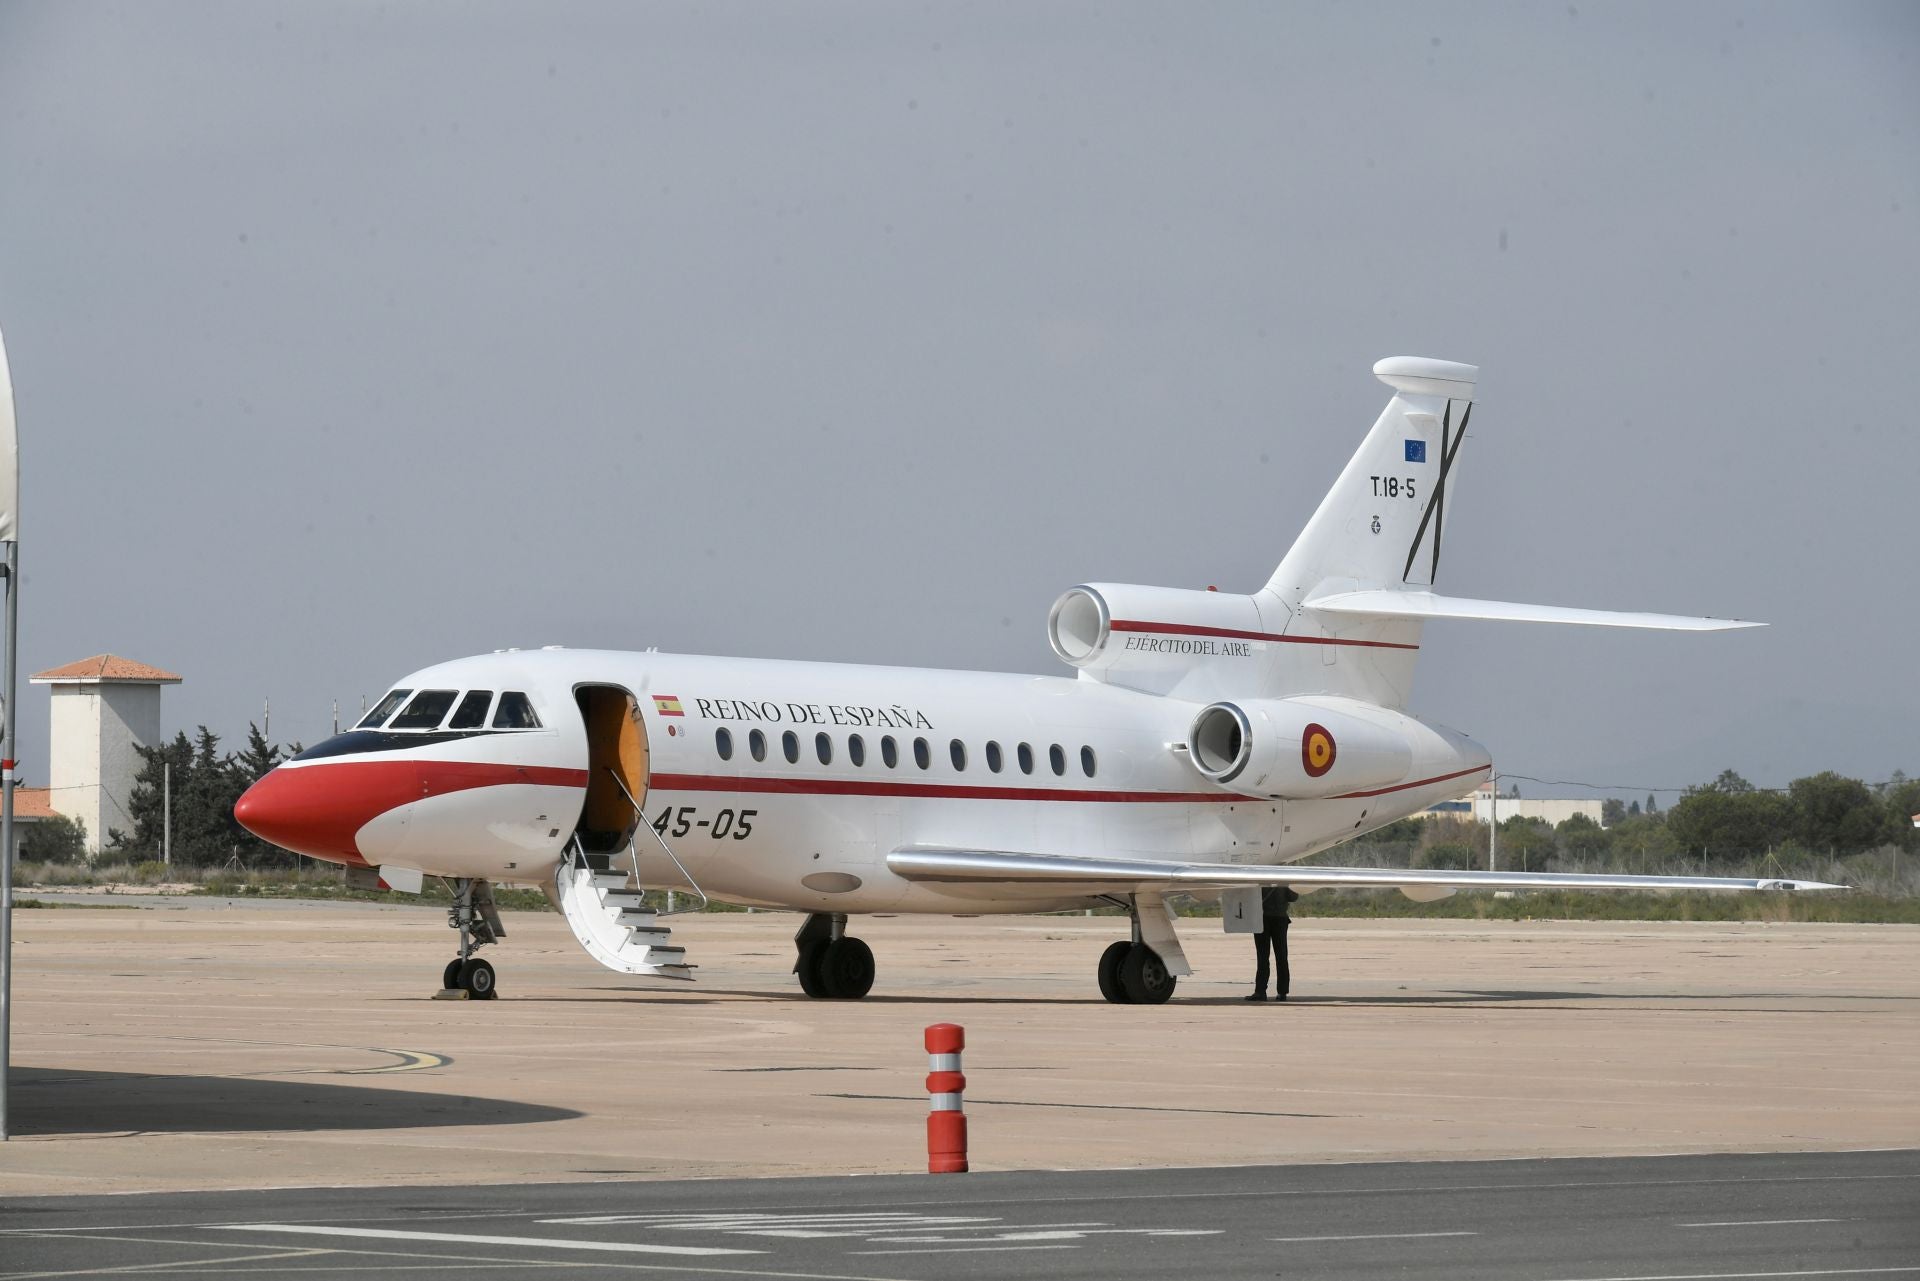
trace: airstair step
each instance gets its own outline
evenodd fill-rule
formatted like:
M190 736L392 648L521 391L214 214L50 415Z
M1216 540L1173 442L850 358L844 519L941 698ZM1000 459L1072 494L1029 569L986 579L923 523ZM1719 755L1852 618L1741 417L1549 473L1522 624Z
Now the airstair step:
M624 869L620 870L601 869L593 871L592 878L595 885L603 889L617 889L626 888L631 873Z
M669 945L671 930L663 929L635 929L629 934L628 942L629 946L647 946L657 948Z
M622 926L634 929L645 929L653 927L658 918L658 914L650 909L645 909L637 908L623 908L618 911L617 923Z
M678 946L649 946L647 959L650 964L680 964L677 958L684 957L686 948Z

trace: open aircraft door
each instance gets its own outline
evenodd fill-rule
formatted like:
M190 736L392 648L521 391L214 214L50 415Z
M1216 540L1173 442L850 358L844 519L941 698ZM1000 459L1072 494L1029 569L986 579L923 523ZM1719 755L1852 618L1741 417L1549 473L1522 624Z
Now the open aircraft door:
M671 857L664 843L651 832L641 833L649 779L649 748L638 700L623 686L580 686L575 692L587 739L588 778L580 816L556 872L554 896L582 948L603 966L621 973L690 979L683 948L670 943L670 932L646 901L640 843L656 844Z

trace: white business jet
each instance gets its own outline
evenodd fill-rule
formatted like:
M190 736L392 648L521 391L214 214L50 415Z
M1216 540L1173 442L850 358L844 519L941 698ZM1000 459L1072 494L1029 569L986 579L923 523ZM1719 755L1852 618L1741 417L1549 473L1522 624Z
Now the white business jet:
M1458 618L1711 632L1756 623L1447 598L1432 593L1455 463L1467 434L1477 368L1433 359L1389 358L1373 367L1394 396L1266 586L1250 594L1102 583L1068 589L1048 616L1050 644L1075 675L1059 677L555 648L511 650L434 665L404 678L355 726L272 771L240 799L235 817L268 842L351 867L362 882L417 892L425 874L449 880L460 945L443 984L477 998L496 994L494 969L473 950L504 935L491 887L509 882L544 886L592 958L621 973L687 979L692 968L643 892L665 890L808 914L796 937L798 983L810 997L861 998L875 981L874 954L846 925L858 913L1031 913L1113 904L1129 911L1132 929L1100 958L1098 987L1111 1002L1160 1003L1188 972L1168 895L1220 896L1229 922L1257 915L1258 888L1394 887L1419 900L1464 889L1838 889L1806 881L1297 866L1300 859L1470 790L1490 775L1492 758L1477 742L1406 713L1424 623Z

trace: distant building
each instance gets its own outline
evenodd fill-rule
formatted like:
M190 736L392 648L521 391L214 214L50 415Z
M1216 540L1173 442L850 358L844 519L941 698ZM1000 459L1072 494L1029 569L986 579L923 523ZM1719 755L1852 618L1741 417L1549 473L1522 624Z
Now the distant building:
M54 817L56 813L50 806L50 788L31 788L16 786L14 790L14 844L11 853L14 861L18 862L20 845L34 824Z
M1576 815L1584 816L1603 827L1603 801L1599 799L1538 799L1500 797L1496 806L1501 823L1516 816L1542 820L1552 827ZM1481 823L1491 823L1495 807L1493 781L1488 781L1467 796L1451 801L1439 802L1422 812L1418 817L1436 817L1471 818Z
M49 785L51 810L83 822L89 853L97 853L105 846L110 829L132 832L133 822L129 811L132 789L143 763L136 748L159 745L161 686L183 681L177 674L109 654L102 654L32 675L31 682L52 686Z

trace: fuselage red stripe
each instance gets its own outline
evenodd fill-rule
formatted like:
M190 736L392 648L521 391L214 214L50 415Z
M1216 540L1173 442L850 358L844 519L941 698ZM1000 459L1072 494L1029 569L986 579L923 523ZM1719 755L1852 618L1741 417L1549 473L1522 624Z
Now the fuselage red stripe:
M1327 799L1356 799L1373 797L1416 788L1447 781L1490 770L1491 765L1483 765L1428 778L1377 789L1351 792L1336 795Z
M1132 620L1112 620L1109 625L1111 630L1117 632L1139 632L1252 640L1278 643L1333 646L1369 647L1405 650L1418 650L1418 644L1325 637L1297 636L1186 624Z
M726 792L834 796L896 797L1054 802L1162 803L1195 803L1244 802L1251 799L1240 794L1213 792L1169 792L911 783L876 780L657 773L651 776L650 787L658 791Z

